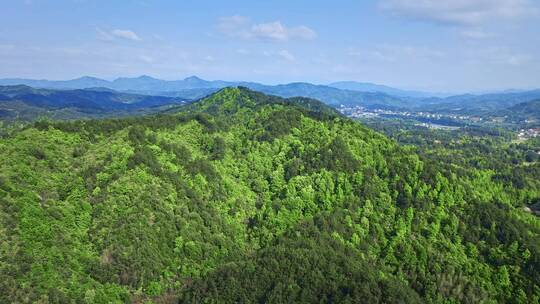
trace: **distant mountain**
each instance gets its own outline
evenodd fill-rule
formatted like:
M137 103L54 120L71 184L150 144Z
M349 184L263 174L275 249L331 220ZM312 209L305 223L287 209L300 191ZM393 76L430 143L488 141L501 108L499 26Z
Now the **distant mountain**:
M369 83L350 81L342 81L328 84L328 86L344 90L358 91L365 92L378 92L396 96L401 97L433 97L431 96L442 97L447 94L437 93L433 93L407 90L403 90L383 85Z
M286 98L293 97L306 97L320 100L330 105L337 106L342 104L347 105L358 105L366 107L398 108L407 106L410 102L405 99L377 92L361 92L348 90L344 90L322 85L316 85L308 83L291 83L281 85L271 86L252 84L248 84L242 85L254 90Z
M503 111L498 111L498 113L494 113L494 116L506 116L507 120L526 125L532 124L537 125L540 123L540 99L534 100L517 104Z
M510 108L509 110L516 113L521 113L527 115L536 116L540 118L540 99L536 99L538 100L533 100L528 102L520 103Z
M90 88L94 91L104 91L109 90L138 95L172 97L187 100L196 100L209 95L225 87L236 87L240 86L265 93L287 98L292 97L304 97L317 99L334 106L342 105L359 106L370 108L401 109L411 109L419 111L426 111L477 114L483 114L505 109L517 104L540 98L540 90L524 91L509 90L504 92L485 94L468 94L452 96L439 96L442 94L402 90L382 85L347 81L333 83L329 85L318 85L302 82L274 85L268 85L252 82L240 82L216 80L212 81L205 80L195 76L188 77L182 80L163 80L144 75L132 78L124 77L110 81L88 76L66 81L57 81L22 79L0 79L0 85L25 85L37 88L63 90L86 89Z
M190 100L196 100L207 96L221 89L219 88L195 88L193 89L184 89L176 91L165 91L157 92L150 90L127 90L123 92L134 94L149 95L165 96L170 97L175 97Z
M106 88L66 90L38 89L23 85L14 86L0 86L0 119L7 120L21 119L26 120L32 120L40 116L47 116L60 119L130 115L138 113L149 113L158 111L164 107L187 103L184 99L173 97L140 95L117 92Z
M223 88L229 86L236 86L239 82L213 81L207 81L194 76L189 77L182 80L163 80L154 78L146 75L132 78L124 77L118 78L112 81L109 81L93 77L86 76L71 80L54 81L44 80L20 79L16 78L10 79L0 79L0 85L25 85L37 88L62 89L80 89L96 87L102 87L120 91L147 91L154 95L157 92L165 92L180 91L188 89L215 88Z
M65 89L78 89L96 87L109 87L109 82L105 80L93 77L84 76L76 79L71 80L59 81L42 80L22 79L17 78L5 79L0 79L0 85L4 86L21 85L25 85L37 88Z
M212 81L205 80L195 76L188 77L182 80L162 80L144 75L136 78L119 78L113 81L109 81L87 76L72 80L62 81L56 81L21 79L0 79L0 85L14 85L19 84L31 86L37 88L60 89L80 89L100 87L118 91L138 94L166 96L187 99L198 99L208 95L222 88L241 86L265 93L287 98L292 97L305 97L318 99L328 104L335 105L345 104L353 105L391 107L392 108L408 105L403 98L393 96L379 92L362 92L351 90L345 90L323 85L316 85L308 83L293 83L277 85L268 85L252 82L231 82L218 80Z
M23 79L14 78L12 79L0 79L0 85L16 85L21 84L39 88L68 89L78 89L96 87L104 87L121 91L145 91L152 95L158 92L168 92L181 91L193 89L218 89L231 86L242 86L254 89L266 88L271 86L253 82L231 81L226 81L218 80L210 81L202 79L196 76L191 76L181 80L161 80L145 75L137 77L123 77L110 81L105 80L93 77L86 76L71 80L58 81ZM386 86L368 83L362 83L350 81L337 82L324 86L344 90L376 93L377 92L400 97L417 97L440 96L434 93L401 90ZM291 85L297 87L298 84L291 83L278 86L286 86Z
M464 113L473 114L480 114L489 113L495 111L505 110L520 103L522 103L537 99L540 99L540 89L538 90L524 91L509 93L498 93L478 95L468 94L452 96L445 98L431 98L423 99L421 103L419 103L418 107L425 110L444 112Z

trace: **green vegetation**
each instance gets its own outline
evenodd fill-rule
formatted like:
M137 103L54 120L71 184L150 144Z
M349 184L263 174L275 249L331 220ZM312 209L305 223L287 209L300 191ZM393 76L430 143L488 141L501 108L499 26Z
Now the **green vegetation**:
M496 144L477 147L479 155L462 140L454 146L427 149L404 146L375 131L342 116L313 99L269 97L243 88L227 88L201 101L160 115L115 119L65 122L41 121L21 130L6 132L0 140L0 278L0 302L41 303L119 303L130 302L183 303L285 303L289 302L384 303L436 303L481 302L536 303L540 301L540 219L522 208L540 199L539 163L514 164L512 156L521 163L527 155L519 148L497 152ZM514 184L515 177L523 178L524 185Z
M447 171L449 175L453 172L469 173L478 170L491 172L494 180L498 180L506 188L505 192L511 192L515 195L522 196L519 201L526 205L532 203L540 196L537 191L540 187L540 138L523 141L515 140L516 133L507 129L478 126L470 126L455 130L435 130L417 126L401 120L372 120L365 122L371 127L384 133L404 145L414 146L419 154L425 162L430 162L440 170Z
M540 99L530 101L521 103L520 103L510 108L502 113L507 117L507 120L513 121L522 125L526 127L540 127Z

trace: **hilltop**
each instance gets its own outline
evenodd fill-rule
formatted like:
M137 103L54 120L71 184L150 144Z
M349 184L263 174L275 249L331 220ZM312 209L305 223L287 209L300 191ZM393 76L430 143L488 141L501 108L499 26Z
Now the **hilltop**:
M304 97L297 97L283 98L272 95L268 95L239 86L241 87L232 87L223 89L216 93L184 107L179 108L182 112L202 112L217 115L228 115L236 113L243 110L256 110L265 106L284 106L293 107L308 114L315 115L342 116L338 111L318 100ZM173 109L168 111L175 111Z

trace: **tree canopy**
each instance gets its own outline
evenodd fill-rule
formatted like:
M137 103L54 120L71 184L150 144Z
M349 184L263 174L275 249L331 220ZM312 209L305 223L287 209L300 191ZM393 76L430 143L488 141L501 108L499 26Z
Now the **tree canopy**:
M540 220L522 207L540 197L540 190L532 180L536 165L521 168L525 185L518 186L508 171L494 168L483 158L477 158L478 165L466 165L477 157L461 153L451 162L448 149L430 155L403 145L310 99L272 97L241 88L226 88L196 103L158 115L113 119L63 122L41 121L0 138L0 302L95 303L151 302L160 303L272 303L295 302L346 303L469 303L485 302L534 303L540 301Z

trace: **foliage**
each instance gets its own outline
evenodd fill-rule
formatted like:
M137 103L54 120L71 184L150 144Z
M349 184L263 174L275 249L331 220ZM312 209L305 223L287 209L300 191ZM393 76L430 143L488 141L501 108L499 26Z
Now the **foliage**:
M195 302L356 302L403 303L511 302L534 303L540 301L539 248L540 220L522 207L538 200L538 163L522 165L527 152L538 147L532 143L503 146L500 142L456 137L430 148L404 146L311 100L274 98L242 88L228 88L173 113L131 118L64 122L42 121L23 129L7 132L0 140L0 279L0 302L41 303Z

